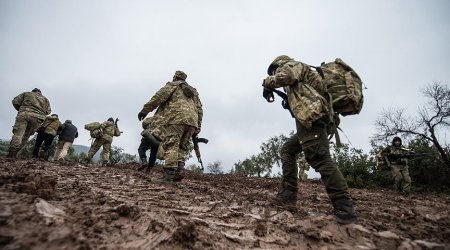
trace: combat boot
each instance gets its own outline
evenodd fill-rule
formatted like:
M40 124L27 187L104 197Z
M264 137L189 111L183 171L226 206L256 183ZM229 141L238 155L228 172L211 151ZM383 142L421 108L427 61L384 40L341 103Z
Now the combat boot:
M42 150L39 152L39 159L46 160L44 161L48 160L49 154L48 150L44 150L46 149Z
M141 165L138 169L138 171L141 171L145 169L146 168L148 163L146 157L144 158L139 159L141 160Z
M109 161L105 160L104 161L103 159L102 164L103 167L110 166Z
M357 216L354 209L353 202L351 199L347 198L342 198L333 202L334 210L333 212L336 218L336 221L341 224L349 224L357 222Z
M297 196L298 192L298 188L292 187L287 184L288 183L283 182L282 184L282 188L281 189L273 199L272 197L272 202L277 205L284 206L292 207L292 208L296 206Z
M174 168L164 168L163 177L163 182L174 182L175 180L174 181L176 169Z
M6 158L16 158L17 156L18 151L17 150L10 147L7 155Z
M91 158L85 157L87 158L85 158L80 162L84 164L89 164L91 162Z
M182 178L183 180L185 176L184 168L185 164L184 162L180 162L179 161L178 166L175 172L174 181L177 182L181 182Z

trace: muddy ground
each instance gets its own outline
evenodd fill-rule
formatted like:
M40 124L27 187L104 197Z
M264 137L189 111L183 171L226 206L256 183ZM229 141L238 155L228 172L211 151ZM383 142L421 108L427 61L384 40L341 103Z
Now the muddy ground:
M268 200L277 192L279 179L250 178L226 175L190 174L178 185L159 183L161 171L157 169L151 176L136 171L137 165L120 165L112 167L84 166L72 163L65 164L0 158L0 249L253 249L450 249L450 197L427 194L415 194L410 197L402 197L389 190L371 190L351 189L359 216L359 223L351 225L340 225L335 222L331 212L331 206L320 182L305 182L301 184L297 209L289 211L271 204Z

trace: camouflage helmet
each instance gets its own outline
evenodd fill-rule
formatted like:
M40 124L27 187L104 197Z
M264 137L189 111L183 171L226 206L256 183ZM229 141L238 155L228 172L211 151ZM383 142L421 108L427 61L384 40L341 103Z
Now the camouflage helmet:
M283 55L276 57L273 61L269 66L267 72L271 76L276 69L284 64L289 61L293 60L293 59L286 55Z
M183 80L186 80L187 76L187 74L182 71L178 70L177 70L174 75L175 78L185 81Z
M399 141L400 143L400 147L402 145L402 141L400 137L396 136L397 137L394 137L392 141L392 145L395 145L395 141Z

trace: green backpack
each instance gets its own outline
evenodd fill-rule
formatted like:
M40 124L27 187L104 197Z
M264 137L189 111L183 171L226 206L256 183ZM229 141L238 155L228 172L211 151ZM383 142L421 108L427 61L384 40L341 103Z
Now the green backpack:
M103 136L103 132L101 128L101 123L97 122L93 122L85 125L84 128L89 131L90 131L90 136L93 138L101 138Z
M323 78L326 85L333 113L337 113L343 116L350 115L359 114L363 105L363 84L361 79L357 73L347 64L338 57L335 61L327 63L323 63L317 69Z

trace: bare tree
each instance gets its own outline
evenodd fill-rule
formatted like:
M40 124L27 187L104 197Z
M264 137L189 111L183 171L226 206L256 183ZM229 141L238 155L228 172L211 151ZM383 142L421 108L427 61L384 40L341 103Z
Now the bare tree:
M390 137L398 134L405 137L414 136L423 138L431 142L438 151L446 165L450 168L450 161L448 155L437 138L436 133L439 128L445 128L450 127L450 90L448 86L439 82L433 82L420 91L428 99L424 106L420 106L416 116L408 117L405 114L404 109L398 108L386 110L383 110L376 122L376 126L377 132L373 138L376 141L381 141L386 140Z

